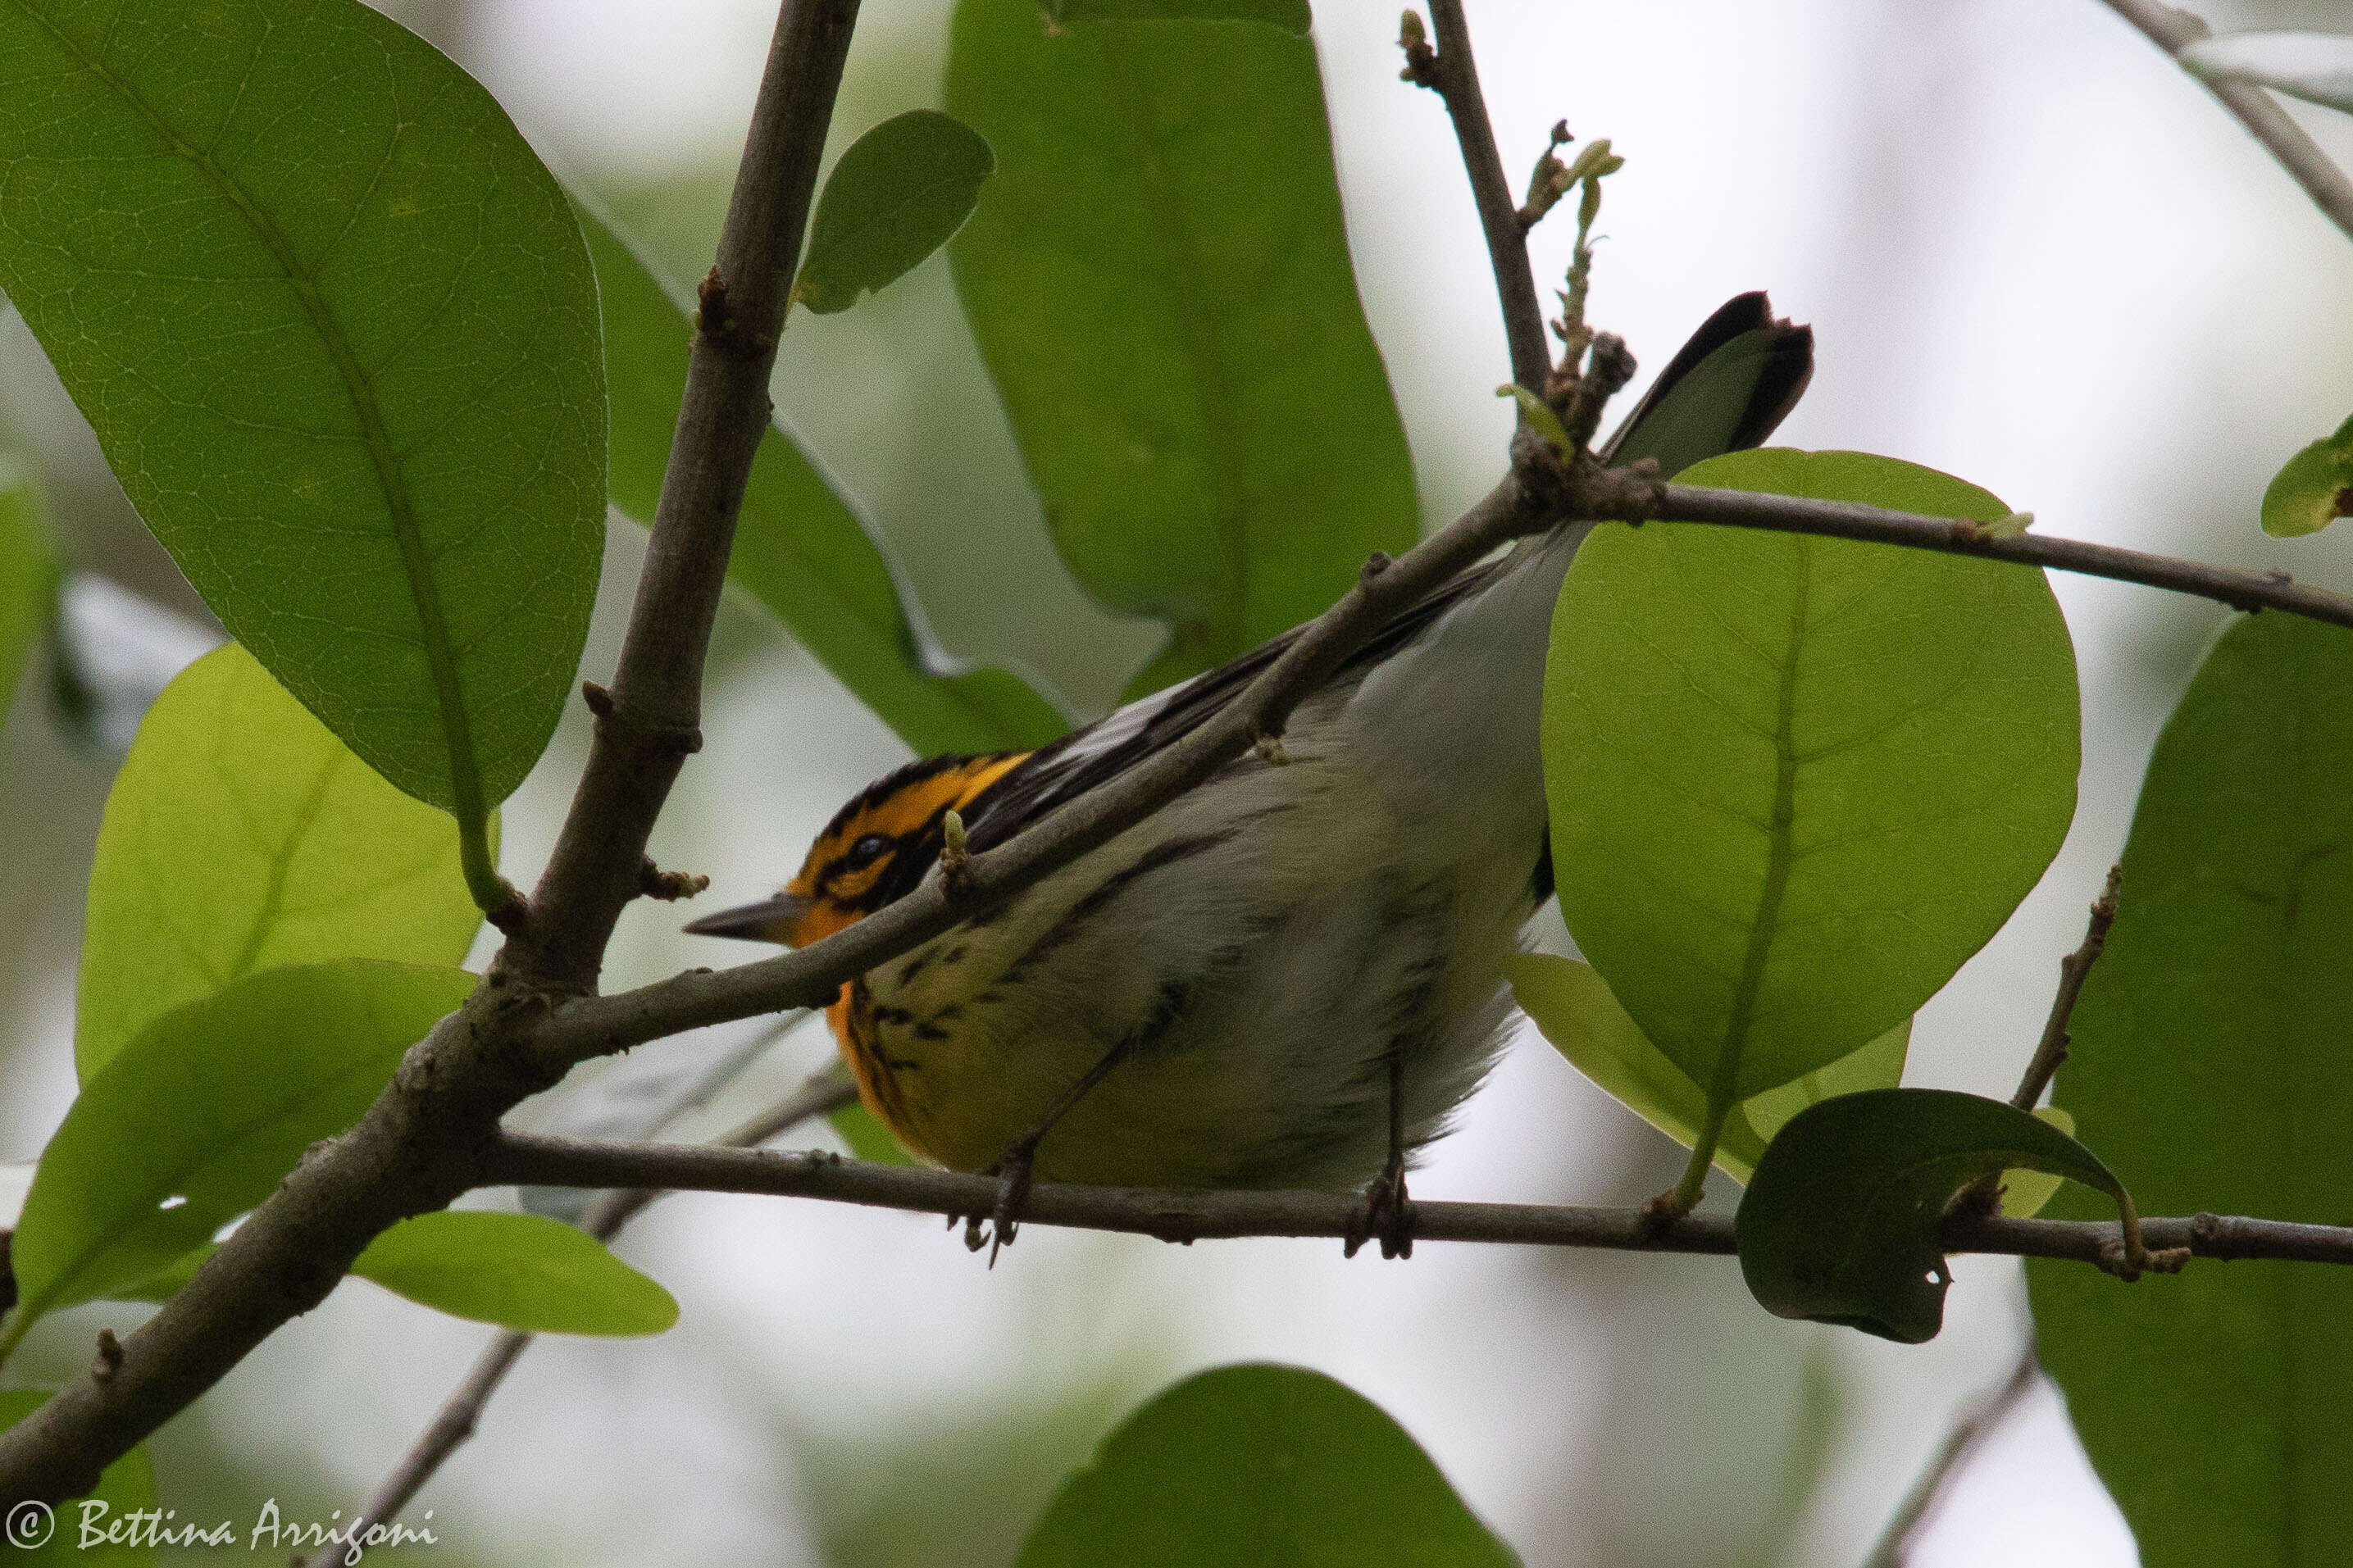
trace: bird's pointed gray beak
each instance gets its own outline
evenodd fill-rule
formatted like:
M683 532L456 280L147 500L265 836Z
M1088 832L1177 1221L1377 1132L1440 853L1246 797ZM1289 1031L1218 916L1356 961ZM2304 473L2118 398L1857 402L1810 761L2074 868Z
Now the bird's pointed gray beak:
M765 900L725 910L688 923L683 928L686 933L784 943L810 908L808 899L787 893L780 893Z

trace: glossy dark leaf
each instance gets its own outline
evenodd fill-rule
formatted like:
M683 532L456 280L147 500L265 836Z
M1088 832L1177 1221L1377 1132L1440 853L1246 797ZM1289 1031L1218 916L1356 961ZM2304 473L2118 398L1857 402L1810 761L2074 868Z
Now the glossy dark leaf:
M1195 22L1113 22L1051 30L1032 0L959 0L944 89L946 107L987 139L999 161L987 200L950 247L959 287L1063 559L1083 586L1108 607L1169 624L1172 644L1131 687L1132 696L1207 668L1324 610L1349 586L1370 551L1401 552L1418 536L1418 500L1402 426L1356 291L1314 44L1274 28Z
M1380 1408L1326 1375L1298 1368L1261 1364L1227 1367L1192 1376L1153 1397L1104 1440L1092 1463L1070 1478L1033 1530L1018 1558L1018 1568L1503 1568L1519 1561L1468 1510L1427 1454Z
M660 1333L676 1323L678 1304L659 1284L617 1258L602 1242L570 1226L541 1215L475 1211L446 1211L411 1217L378 1236L353 1263L352 1271L417 1303L449 1314L527 1331L625 1337Z
M2281 614L2239 619L2214 647L2158 741L2126 847L2119 916L2072 1016L2073 1045L2055 1093L2150 1212L2242 1214L2327 1224L2353 1221L2353 1168L2345 1156L2353 1111L2353 633ZM2278 1262L2194 1263L2176 1278L2129 1286L2078 1265L2029 1261L2027 1274L2042 1361L2063 1389L2084 1448L2138 1538L2146 1568L2314 1568L2339 1562L2352 1535L2353 1378L2353 1270ZM2056 1218L2098 1217L2101 1205L2063 1189L2048 1210Z
M2095 1187L2125 1204L2124 1189L2092 1152L2053 1126L2004 1102L1946 1090L1888 1089L1826 1100L1793 1116L1768 1145L1739 1205L1736 1231L1742 1271L1753 1296L1776 1315L1842 1324L1906 1343L1923 1342L1939 1331L1948 1277L1936 1232L1952 1198L1978 1179L2010 1169L2040 1170Z
M1017 750L1043 744L1068 727L1060 714L1017 676L998 669L960 671L924 649L906 611L904 590L870 530L784 429L766 437L754 458L730 560L731 577L920 755ZM654 515L685 383L691 312L607 221L584 207L580 222L594 257L604 311L607 375L612 398L611 494L614 507L642 523Z
M478 825L536 761L569 692L598 576L604 522L605 410L593 277L563 194L487 92L428 46L355 0L210 0L199 12L164 1L26 0L0 13L0 74L16 85L0 107L0 165L10 172L9 221L0 227L0 285L32 327L135 506L222 621L301 702L397 787Z
M952 115L919 109L900 114L870 130L843 153L826 181L811 227L792 299L819 315L848 310L863 294L885 288L947 242L970 216L996 161L987 142Z

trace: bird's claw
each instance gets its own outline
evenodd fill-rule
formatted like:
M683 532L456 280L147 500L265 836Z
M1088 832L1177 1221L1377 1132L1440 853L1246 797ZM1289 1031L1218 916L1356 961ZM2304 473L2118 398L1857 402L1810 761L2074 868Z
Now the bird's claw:
M1024 1143L1008 1150L985 1173L1000 1178L997 1195L989 1215L976 1214L965 1216L965 1245L976 1253L986 1244L989 1250L989 1264L992 1268L999 1249L1014 1241L1031 1185L1035 1147Z
M1390 1259L1410 1258L1413 1247L1411 1205L1402 1158L1393 1156L1387 1169L1366 1187L1365 1204L1352 1219L1344 1242L1344 1256L1351 1257L1368 1240L1378 1238L1383 1258Z

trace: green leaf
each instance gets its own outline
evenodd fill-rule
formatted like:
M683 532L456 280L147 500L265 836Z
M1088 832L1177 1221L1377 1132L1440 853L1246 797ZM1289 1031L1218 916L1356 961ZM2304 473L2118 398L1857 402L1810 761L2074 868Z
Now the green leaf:
M1309 0L1043 0L1042 9L1049 19L1058 25L1095 22L1203 21L1257 22L1274 25L1295 36L1306 36L1313 23Z
M989 140L1000 163L987 200L950 247L959 288L1064 561L1089 593L1113 609L1168 623L1172 643L1129 689L1134 696L1209 668L1324 610L1351 585L1369 552L1404 550L1418 535L1418 504L1403 428L1356 291L1314 44L1273 28L1200 23L1111 23L1050 32L1032 0L959 0L944 86L945 106Z
M674 1325L680 1312L676 1301L661 1285L617 1258L602 1242L570 1226L540 1215L478 1211L446 1211L410 1217L377 1237L354 1262L351 1270L409 1300L452 1315L528 1331L618 1336L658 1334Z
M2002 1192L1999 1207L2004 1215L2016 1218L2032 1217L2041 1212L2062 1187L2065 1178L2041 1171L2012 1170L2002 1173ZM2055 1106L2042 1106L2031 1113L2063 1133L2072 1136L2075 1130L2074 1119L2069 1112Z
M462 961L481 921L460 876L457 831L448 816L403 795L364 765L236 644L219 647L180 673L149 711L110 793L92 868L79 985L75 1051L85 1081L154 1017L258 970L355 956L448 967Z
M1379 1407L1324 1374L1296 1368L1256 1363L1226 1367L1191 1376L1154 1396L1104 1439L1092 1464L1071 1476L1034 1528L1018 1558L1018 1568L1444 1568L1514 1564L1518 1559L1472 1515L1427 1454Z
M563 195L487 91L427 45L354 0L208 0L198 17L179 5L25 0L0 11L0 75L18 85L0 115L0 164L10 172L9 222L0 228L0 284L34 330L137 509L221 620L301 701L396 785L478 828L539 756L569 690L596 585L603 534L605 415L593 278Z
M0 1352L42 1314L148 1279L209 1241L219 1227L268 1195L310 1145L355 1121L387 1081L404 1052L474 989L473 974L350 958L335 963L260 971L156 1018L90 1079L45 1151L11 1247L21 1300Z
M2295 537L2317 532L2337 518L2353 514L2353 419L2349 419L2331 436L2311 444L2295 455L2268 485L2262 503L2261 524L2265 532L2279 537Z
M817 208L792 298L819 315L847 310L864 292L880 291L947 242L972 214L983 184L995 170L995 157L987 142L952 115L919 109L897 115L864 133L842 154L828 176Z
M1855 542L1695 526L1603 524L1587 540L1566 580L1553 629L1543 729L1555 862L1570 931L1643 1033L1721 1109L1790 1081L1849 1054L1907 1019L2001 924L2057 850L2072 815L2078 755L2077 692L2067 628L2042 574L1991 563ZM2010 510L1984 491L1924 468L1860 454L1766 450L1715 458L1686 472L1691 482L1849 500L1950 516L2000 518Z
M854 1157L884 1164L913 1165L917 1163L889 1129L860 1102L839 1108L828 1115L829 1123Z
M786 431L773 430L754 455L730 561L730 580L754 599L920 755L1019 750L1044 744L1067 728L1060 715L1015 675L1002 670L934 671L903 608L902 589L874 536ZM603 306L607 378L612 400L611 494L614 507L643 524L653 519L685 384L691 310L608 222L584 204L578 213L595 262Z
M2353 1220L2353 1168L2344 1155L2353 1099L2353 866L2344 848L2353 815L2353 635L2290 616L2240 618L2212 650L2158 741L2125 851L2120 913L2071 1017L2073 1042L2056 1092L2151 1212L2244 1214L2333 1225ZM2085 1449L2138 1537L2146 1568L2310 1568L2339 1561L2353 1531L2353 1431L2344 1415L2353 1397L2353 1273L2282 1262L2197 1263L2174 1279L2129 1288L2082 1266L2029 1262L2028 1279L2043 1362L2063 1389ZM2053 1217L2086 1217L2079 1194L2063 1191L2050 1209Z
M1906 1343L1925 1342L1939 1331L1948 1276L1936 1234L1947 1206L1965 1186L2010 1168L2039 1170L2096 1187L2132 1214L2124 1188L2091 1152L2054 1127L2004 1102L1946 1090L1888 1089L1847 1095L1822 1101L1791 1119L1767 1148L1736 1212L1736 1231L1743 1274L1756 1300L1777 1315L1841 1324Z
M155 1562L153 1546L134 1544L139 1528L125 1521L123 1515L158 1508L153 1464L146 1445L139 1444L104 1468L95 1489L86 1495L89 1503L78 1500L58 1504L47 1521L47 1532L37 1545L28 1531L42 1528L35 1520L19 1523L19 1513L10 1512L9 1548L2 1558L12 1568L132 1568ZM38 1389L0 1390L0 1431L29 1416L52 1395L52 1391ZM104 1539L111 1526L120 1538L111 1542ZM85 1524L91 1532L90 1544L83 1544Z
M1514 399L1519 408L1523 421L1545 441L1557 457L1566 459L1571 456L1573 445L1556 413L1536 393L1514 384L1506 384L1497 388L1496 395Z
M62 563L48 528L46 504L32 473L12 458L0 458L0 721L5 721L20 675L55 618Z
M1707 1118L1706 1096L1699 1086L1643 1036L1589 964L1544 954L1523 954L1505 963L1516 1001L1570 1064L1653 1126L1688 1149L1694 1146ZM1830 1096L1897 1085L1906 1058L1912 1020L1908 1019L1854 1052L1782 1087L1757 1095L1733 1110L1713 1155L1713 1163L1745 1185L1773 1133L1796 1112Z

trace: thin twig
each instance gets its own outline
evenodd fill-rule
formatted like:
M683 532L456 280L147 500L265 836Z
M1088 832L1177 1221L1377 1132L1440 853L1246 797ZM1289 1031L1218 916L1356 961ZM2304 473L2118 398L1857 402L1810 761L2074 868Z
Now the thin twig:
M2041 1370L2034 1345L2030 1342L2001 1384L1966 1405L1930 1461L1912 1485L1888 1523L1862 1568L1905 1568L1916 1539L1933 1517L1954 1480L2031 1389Z
M473 1436L485 1406L536 1335L524 1331L506 1330L497 1335L355 1518L348 1537L364 1541L370 1527L393 1520L453 1453ZM825 1115L855 1100L857 1089L836 1072L825 1072L773 1109L712 1141L715 1148L754 1148L812 1118ZM661 1194L660 1190L639 1187L604 1190L578 1219L578 1227L607 1243Z
M2243 611L2275 609L2353 628L2353 597L2297 584L2284 572L2245 570L2031 533L2005 538L1974 521L1892 511L1859 504L1671 483L1661 487L1661 503L1651 518L1863 541L1985 558L2144 584L2212 599Z
M784 0L712 274L706 280L679 422L628 630L580 786L522 929L510 936L483 986L407 1054L390 1084L351 1130L305 1158L158 1313L123 1342L124 1359L107 1379L79 1378L0 1436L0 1506L84 1495L104 1468L209 1388L283 1323L323 1300L371 1238L410 1215L439 1209L469 1187L502 1113L555 1077L513 1041L559 997L590 991L618 911L639 892L646 839L685 755L698 745L702 670L744 485L769 416L768 376L859 0Z
M2042 1037L2010 1102L2019 1110L2032 1110L2061 1065L2066 1060L2072 1040L2069 1029L2071 1016L2091 969L2104 951L2109 931L2116 918L2122 868L2120 864L2110 868L2102 893L2092 906L2083 944L2062 961L2060 981Z
M1515 383L1542 395L1553 367L1542 304L1526 249L1525 235L1486 110L1461 0L1428 0L1437 50L1419 75L1409 44L1408 76L1440 93L1452 122L1491 258Z
M2348 238L2353 238L2353 182L2264 89L2247 83L2216 79L2196 71L2189 71L2221 101ZM2112 10L2179 63L2182 49L2211 35L2200 19L2156 0L2105 0Z
M2084 938L2079 947L2062 960L2060 980L2042 1031L2010 1102L2017 1110L2032 1112L2060 1066L2067 1059L2072 1041L2068 1025L2088 973L2105 948L2107 934L2116 916L2122 868L2120 864L2110 868L2101 894L2091 906ZM1953 1209L1985 1215L1997 1214L2004 1187L2000 1172L1978 1180L1954 1200Z
M819 1152L771 1153L687 1145L606 1142L507 1133L485 1183L603 1187L628 1185L804 1197L943 1215L968 1215L993 1205L1001 1184L997 1177L872 1163ZM1023 1223L1147 1235L1172 1241L1248 1237L1344 1237L1361 1215L1362 1196L1347 1193L1120 1188L1042 1183L1030 1188ZM1689 1215L1660 1226L1631 1208L1416 1201L1415 1239L1729 1255L1736 1249L1730 1217ZM2353 1227L2204 1215L2140 1221L2149 1249L2186 1248L2194 1257L2221 1259L2264 1258L2353 1265ZM2120 1244L2118 1224L1954 1215L1939 1229L1944 1251L2050 1258L2098 1264Z

